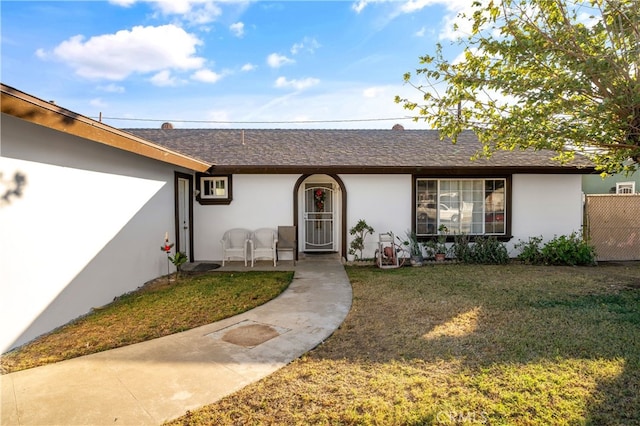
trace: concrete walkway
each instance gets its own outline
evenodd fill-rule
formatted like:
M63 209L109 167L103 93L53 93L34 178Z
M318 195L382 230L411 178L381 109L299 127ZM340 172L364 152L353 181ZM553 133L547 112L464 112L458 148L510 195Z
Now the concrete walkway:
M343 267L337 259L310 259L297 262L293 283L285 292L275 299L246 313L195 329L146 342L2 376L1 425L157 425L182 415L186 412L213 402L277 370L321 343L342 323L351 306L351 287Z

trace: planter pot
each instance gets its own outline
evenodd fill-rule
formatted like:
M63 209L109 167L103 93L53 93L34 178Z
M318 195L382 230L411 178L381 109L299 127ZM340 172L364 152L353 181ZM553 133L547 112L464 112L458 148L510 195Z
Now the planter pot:
M439 262L441 262L445 260L446 255L443 253L436 253L435 256L435 260Z

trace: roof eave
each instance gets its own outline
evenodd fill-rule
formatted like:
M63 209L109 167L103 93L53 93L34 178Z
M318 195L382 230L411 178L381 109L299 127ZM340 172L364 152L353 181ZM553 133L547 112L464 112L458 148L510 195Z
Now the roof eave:
M30 95L1 83L1 96L0 103L2 113L48 128L130 152L177 166L184 167L188 169L203 172L210 168L211 164L192 158L152 143L126 132L117 129Z
M420 166L308 166L302 165L298 166L292 165L283 166L269 165L215 165L208 172L216 174L410 174L424 176L466 176L479 175L483 176L500 174L504 175L517 174L590 174L596 172L594 167L525 166L521 167L515 166L440 166L436 167Z

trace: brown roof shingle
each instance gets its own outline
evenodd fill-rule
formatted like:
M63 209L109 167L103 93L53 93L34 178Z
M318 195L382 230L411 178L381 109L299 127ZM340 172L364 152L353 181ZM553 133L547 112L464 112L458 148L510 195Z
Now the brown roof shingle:
M573 162L564 165L551 160L555 153L545 151L523 150L496 153L489 159L469 160L481 146L473 132L463 132L454 146L450 140L440 140L437 130L329 130L251 129L247 130L211 129L125 129L130 133L189 156L211 163L214 171L238 173L281 173L285 172L306 173L382 173L451 174L483 173L501 171L505 173L593 173L593 165L586 159L577 155Z

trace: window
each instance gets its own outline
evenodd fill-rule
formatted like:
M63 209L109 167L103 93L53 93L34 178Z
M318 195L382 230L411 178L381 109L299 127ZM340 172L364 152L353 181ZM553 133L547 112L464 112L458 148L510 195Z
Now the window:
M231 190L231 175L209 175L199 174L196 181L196 199L201 204L228 204L232 201Z
M619 194L631 194L635 193L635 182L631 181L633 182L620 182L616 183L616 193Z
M506 235L507 179L436 179L418 178L416 181L415 228L417 236L429 236L439 234L438 229L443 225L450 234L487 235Z

